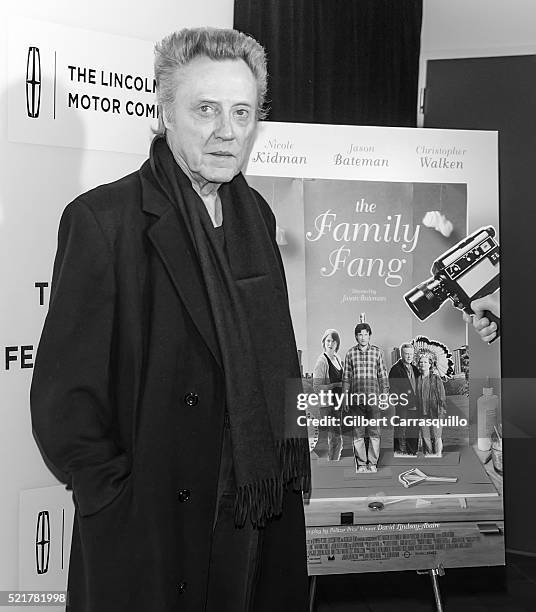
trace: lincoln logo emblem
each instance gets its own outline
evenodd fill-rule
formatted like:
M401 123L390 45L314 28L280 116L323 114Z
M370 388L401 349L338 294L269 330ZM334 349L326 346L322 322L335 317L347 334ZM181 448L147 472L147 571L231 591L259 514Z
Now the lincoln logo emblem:
M37 574L43 574L48 571L50 548L50 520L48 511L40 511L37 518L36 541L36 566Z
M41 68L39 48L31 46L28 50L26 76L26 93L27 113L29 118L35 118L39 117L41 93Z

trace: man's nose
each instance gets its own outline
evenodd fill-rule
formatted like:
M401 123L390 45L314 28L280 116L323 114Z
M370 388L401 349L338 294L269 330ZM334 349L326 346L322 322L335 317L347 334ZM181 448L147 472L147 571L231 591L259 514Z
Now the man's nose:
M234 131L234 127L230 115L226 113L222 112L218 116L216 125L214 133L216 137L225 140L232 140L235 136Z

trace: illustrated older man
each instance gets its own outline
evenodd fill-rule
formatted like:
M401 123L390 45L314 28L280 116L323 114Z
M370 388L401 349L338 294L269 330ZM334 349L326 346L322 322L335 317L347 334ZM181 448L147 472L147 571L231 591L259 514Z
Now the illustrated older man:
M205 610L305 610L307 585L302 490L309 486L308 441L285 411L285 387L300 376L282 266L275 238L275 220L267 204L244 180L241 171L251 149L266 90L266 66L263 48L249 37L232 30L194 29L173 33L156 46L155 74L165 133L153 140L149 158L137 172L80 196L65 209L60 225L50 304L36 360L31 398L34 433L47 463L73 489L75 509L69 576L70 610L89 612Z
M415 352L413 344L407 342L400 346L401 358L390 368L389 375L390 392L395 395L396 400L395 413L403 424L409 419L415 419L421 417L418 413L416 392L419 373L417 367L413 364ZM394 438L394 457L417 456L419 441L419 426L399 424L395 427Z

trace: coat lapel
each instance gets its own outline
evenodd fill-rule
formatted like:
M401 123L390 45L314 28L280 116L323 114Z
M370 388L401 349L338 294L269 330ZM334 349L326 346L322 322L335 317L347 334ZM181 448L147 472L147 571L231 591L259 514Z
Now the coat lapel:
M185 227L179 222L179 218L175 210L168 200L152 180L150 167L147 162L140 170L142 189L142 206L145 213L157 217L148 231L148 237L162 261L181 300L188 311L201 336L210 350L218 364L222 367L215 327L206 290L195 251Z

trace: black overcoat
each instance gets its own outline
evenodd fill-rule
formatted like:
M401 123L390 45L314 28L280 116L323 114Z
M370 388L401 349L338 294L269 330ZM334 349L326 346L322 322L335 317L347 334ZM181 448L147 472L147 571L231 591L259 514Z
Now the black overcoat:
M224 411L224 378L218 359L217 340L200 268L185 227L154 181L148 161L138 172L82 195L65 209L60 225L49 309L36 358L31 394L32 424L43 456L55 474L72 488L75 510L69 575L70 609L76 612L167 612L204 610L221 451ZM263 540L258 610L305 610L306 575L303 507L300 494L286 493L283 516L267 525ZM275 220L266 202L257 194L257 199L275 250Z

